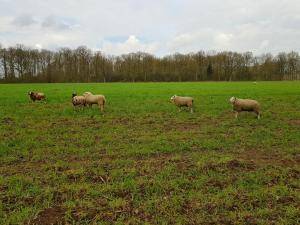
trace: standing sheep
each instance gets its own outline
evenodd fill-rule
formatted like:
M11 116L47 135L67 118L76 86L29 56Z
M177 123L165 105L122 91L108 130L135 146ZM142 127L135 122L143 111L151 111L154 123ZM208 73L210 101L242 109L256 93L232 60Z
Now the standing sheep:
M230 100L229 100L233 107L233 111L235 112L235 117L237 118L239 113L243 111L247 111L256 113L257 117L257 119L260 119L260 105L256 100L246 99L239 99L235 97L231 97Z
M189 108L191 113L193 113L193 101L194 101L192 97L187 97L177 96L175 95L171 97L170 100L172 103L179 107L179 111L181 111L181 107L187 107Z
M34 92L30 91L29 93L28 91L28 95L29 95L31 100L34 102L37 100L37 101L44 100L45 100L45 96L46 97L44 93L38 92Z
M76 92L75 94L74 92L72 95L72 103L74 107L78 106L82 106L85 107L86 105L86 101L84 96L77 96Z
M94 95L90 92L85 92L83 95L86 101L86 104L90 106L91 108L93 104L97 104L99 107L101 111L101 113L104 109L104 105L105 107L106 100L104 95Z

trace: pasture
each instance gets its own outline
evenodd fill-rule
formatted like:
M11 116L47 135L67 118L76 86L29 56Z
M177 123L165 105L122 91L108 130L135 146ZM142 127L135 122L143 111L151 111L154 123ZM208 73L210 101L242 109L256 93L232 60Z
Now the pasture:
M295 224L299 223L300 133L300 82L259 82L255 85L251 82L206 82L202 83L141 83L73 84L0 84L0 224L216 224ZM106 95L107 104L103 115L96 106L75 111L71 103L72 91L82 94L85 90ZM262 105L262 118L258 121L253 113L241 113L238 119L235 118L228 100L232 96L257 99ZM173 94L195 97L195 112L192 114L186 111L178 112L177 108L168 101ZM43 91L47 97L46 103L40 102L30 103L27 91Z

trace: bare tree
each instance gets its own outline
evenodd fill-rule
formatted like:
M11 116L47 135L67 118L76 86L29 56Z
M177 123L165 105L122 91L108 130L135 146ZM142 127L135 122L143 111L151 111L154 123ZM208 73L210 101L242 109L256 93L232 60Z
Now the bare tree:
M300 58L298 52L280 53L276 56L269 54L264 54L259 56L255 56L250 52L241 53L233 52L206 52L201 51L196 53L182 54L178 53L161 57L157 57L143 52L139 52L114 56L105 55L100 52L93 52L85 46L81 46L73 50L69 48L61 48L56 51L30 49L22 45L16 45L15 47L3 48L0 44L0 80L6 82L102 82L125 81L129 82L144 81L197 81L210 80L223 81L246 80L280 80L287 79L291 80L300 79Z

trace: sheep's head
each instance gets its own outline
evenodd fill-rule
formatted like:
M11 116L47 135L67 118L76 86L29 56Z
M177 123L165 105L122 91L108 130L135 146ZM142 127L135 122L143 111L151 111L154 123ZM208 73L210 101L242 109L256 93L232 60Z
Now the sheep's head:
M84 92L83 96L92 95L92 93L90 92Z
M28 91L28 95L31 97L34 97L35 96L35 92L30 91L29 93Z
M174 102L174 101L176 97L176 95L174 95L170 98L170 102Z
M236 97L231 97L229 101L230 101L230 103L234 104L235 100L236 102Z

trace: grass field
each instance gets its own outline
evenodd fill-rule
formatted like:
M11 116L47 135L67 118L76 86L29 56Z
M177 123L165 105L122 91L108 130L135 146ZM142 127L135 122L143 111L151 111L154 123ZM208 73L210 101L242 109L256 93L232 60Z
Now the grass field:
M256 85L251 82L217 83L145 83L81 84L13 84L0 86L0 224L180 224L300 224L300 198L299 194L300 162L300 82L260 82ZM101 114L97 108L74 111L70 101L73 90L80 94L86 91L104 94L108 101L105 113ZM228 99L232 96L257 99L262 104L262 118L258 121L252 113L243 113L235 120ZM191 96L195 97L195 114L184 111L179 113L176 107L168 101L173 94ZM31 103L27 95L28 90L43 91L47 96L47 103Z

